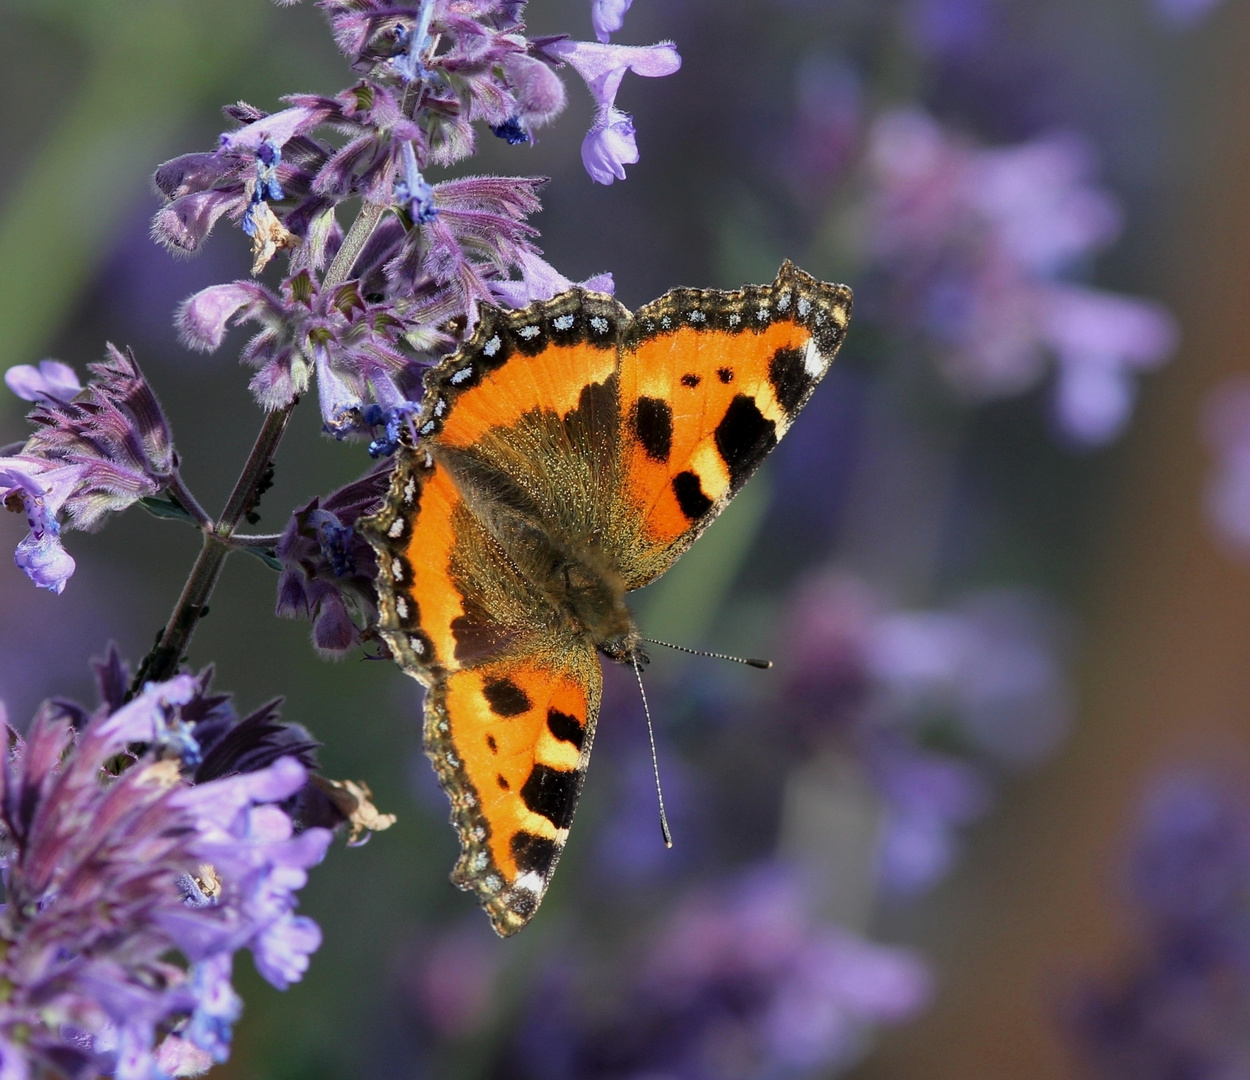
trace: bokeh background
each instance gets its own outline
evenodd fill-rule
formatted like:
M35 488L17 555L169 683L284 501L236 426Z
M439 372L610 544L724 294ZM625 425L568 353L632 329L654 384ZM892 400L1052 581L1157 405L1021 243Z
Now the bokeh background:
M282 995L243 969L244 1015L223 1078L892 1077L1249 1076L1250 976L1234 964L1213 999L1191 962L1178 1005L1158 897L1134 870L1151 839L1203 858L1165 860L1164 878L1222 882L1234 935L1244 929L1244 820L1232 811L1250 778L1250 456L1244 390L1250 214L1250 10L1228 0L636 0L617 41L675 40L685 64L672 78L626 81L619 104L634 114L642 160L611 188L592 185L578 158L591 100L571 82L569 109L531 148L485 139L471 170L547 175L541 246L570 279L609 269L630 307L677 285L770 281L783 258L857 289L857 317L842 357L791 434L727 513L669 576L636 598L644 633L696 646L774 657L773 672L657 655L648 680L676 846L661 848L640 703L630 678L609 671L594 763L556 883L534 923L515 940L497 941L471 900L446 883L456 844L419 739L420 689L389 663L317 660L305 624L274 619L274 575L256 560L232 559L190 653L246 710L275 695L321 739L327 774L365 779L400 824L357 851L336 845L303 896L327 936L306 980ZM260 419L227 349L206 358L176 345L171 312L194 289L248 273L246 239L224 226L197 259L176 261L148 240L153 166L177 153L214 145L227 101L275 109L283 92L334 92L350 80L315 8L249 0L0 0L0 345L4 366L55 356L82 369L110 342L132 346L168 410L189 484L208 508L222 504ZM133 510L97 534L69 536L79 571L59 598L0 567L0 696L18 728L46 695L91 697L87 659L113 640L136 661L164 621L198 546L191 531ZM325 439L313 407L297 410L259 528L280 530L290 509L355 477L368 465L362 446ZM532 29L589 37L587 0L530 0ZM0 445L23 438L22 402L0 400ZM20 516L1 515L0 548L23 534ZM1158 784L1189 785L1177 811Z

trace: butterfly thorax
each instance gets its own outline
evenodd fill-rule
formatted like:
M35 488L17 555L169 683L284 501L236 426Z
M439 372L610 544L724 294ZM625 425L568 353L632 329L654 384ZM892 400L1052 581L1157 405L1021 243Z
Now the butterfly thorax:
M625 589L622 581L603 557L594 549L570 550L552 542L546 571L537 583L545 599L557 613L565 629L588 641L608 658L628 664L634 656L645 662L638 630L624 599Z

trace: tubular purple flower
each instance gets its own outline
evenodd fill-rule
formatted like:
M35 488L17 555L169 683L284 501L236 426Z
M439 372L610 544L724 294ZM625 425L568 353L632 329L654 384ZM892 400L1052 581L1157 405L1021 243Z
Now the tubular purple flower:
M521 272L521 280L491 282L491 289L501 302L513 308L522 308L535 301L545 300L576 286L594 292L614 294L614 281L611 273L598 274L576 284L561 274L538 255L532 252L522 252L518 257L518 266Z
M25 512L30 532L17 546L14 563L38 586L60 594L75 569L75 562L60 544L60 528L56 516L81 480L87 466L78 464L56 466L42 458L21 455L0 459L0 504L13 512Z
M333 103L317 101L317 103L294 106L250 123L234 131L223 133L220 137L220 149L226 151L249 151L257 155L259 161L265 148L280 150L294 137L309 132L330 117L334 111Z
M513 90L521 128L528 133L553 120L565 107L567 96L563 82L546 63L523 54L516 54L505 59L503 66Z
M615 179L626 179L624 165L637 163L639 159L635 136L635 129L629 116L614 108L601 111L594 125L582 141L581 155L585 169L593 181L606 185L612 184Z
M240 321L263 309L280 316L282 308L281 301L261 285L244 281L236 281L232 283L212 286L194 294L180 304L174 319L180 342L187 348L205 352L214 352L222 344L230 319L236 317Z
M591 178L605 185L625 176L623 165L637 163L638 157L634 128L627 114L616 109L614 103L625 73L631 71L646 77L664 77L679 70L682 60L671 42L642 47L571 41L562 39L542 45L543 53L571 65L585 81L596 103L596 120L582 144L583 162Z
M30 365L17 365L8 369L5 375L5 383L14 394L25 400L35 402L46 400L60 402L70 402L83 389L73 368L58 361L48 359L40 362L37 369Z
M598 41L602 43L609 42L611 34L620 30L625 16L633 0L592 0L591 11L592 24Z

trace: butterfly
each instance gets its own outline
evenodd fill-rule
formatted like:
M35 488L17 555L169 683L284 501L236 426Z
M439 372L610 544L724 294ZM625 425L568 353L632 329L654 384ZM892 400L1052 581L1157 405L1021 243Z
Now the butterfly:
M380 633L403 670L425 685L424 746L449 797L462 849L451 880L478 898L501 937L515 933L535 915L565 843L589 760L601 696L600 654L624 664L646 660L625 595L662 575L720 513L782 436L827 371L843 339L851 312L850 289L821 282L786 262L773 283L734 291L675 289L632 313L611 297L575 288L517 311L483 305L472 337L428 373L412 444L398 450L386 502L361 528L376 551Z

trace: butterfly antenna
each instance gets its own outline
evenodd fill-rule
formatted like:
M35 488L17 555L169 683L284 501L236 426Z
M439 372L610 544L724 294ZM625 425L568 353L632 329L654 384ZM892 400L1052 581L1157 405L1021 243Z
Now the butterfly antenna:
M662 836L665 846L671 849L673 845L672 837L667 820L663 799L658 767L658 758L654 736L653 727L642 679L640 667L636 656L630 655L633 664L643 702L646 718L659 807L659 813Z
M731 661L760 669L769 669L773 666L772 661L753 658L744 658L716 652L699 650L654 639L642 638L643 641L689 654L694 655Z

